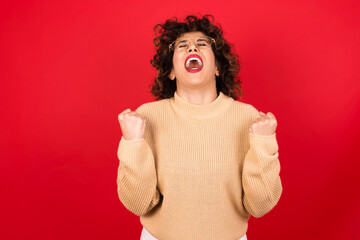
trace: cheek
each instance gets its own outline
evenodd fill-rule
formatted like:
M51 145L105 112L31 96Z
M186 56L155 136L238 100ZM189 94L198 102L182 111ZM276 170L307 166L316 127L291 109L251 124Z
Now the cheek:
M210 58L208 59L210 59L212 63L214 63L215 66L215 56L213 52L210 53Z
M176 53L173 55L173 65L175 69L180 63L181 65L181 59L180 61L181 57L182 56L178 56L180 55Z
M215 56L213 52L209 52L207 55L207 58L209 63L212 68L213 66L215 70L216 65L215 60Z

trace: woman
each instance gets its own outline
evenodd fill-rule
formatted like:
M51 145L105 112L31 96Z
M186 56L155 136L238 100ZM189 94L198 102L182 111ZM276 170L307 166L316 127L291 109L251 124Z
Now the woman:
M154 40L157 51L151 63L157 70L157 75L151 91L158 101L143 104L134 111L127 109L118 115L123 136L120 141L118 152L119 164L117 181L119 198L128 210L139 216L143 228L141 239L180 240L224 240L247 239L246 233L250 215L259 218L271 210L279 201L282 191L276 134L277 121L272 113L260 113L251 105L234 100L242 94L237 77L240 67L237 56L231 52L231 47L223 37L221 27L213 24L212 16L206 15L201 18L189 16L182 22L172 19L166 21L164 25L157 25L158 35Z

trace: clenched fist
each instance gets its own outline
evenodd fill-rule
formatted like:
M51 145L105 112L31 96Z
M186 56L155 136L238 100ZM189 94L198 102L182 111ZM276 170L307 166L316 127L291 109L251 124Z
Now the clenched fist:
M270 112L269 112L266 114L260 111L260 116L256 119L254 121L251 125L249 131L251 133L259 135L270 135L274 134L277 127L277 121L274 115Z
M129 108L121 112L118 116L118 118L123 136L124 140L135 140L142 139L143 137L146 124L146 119L143 118L140 114L135 111L131 111Z

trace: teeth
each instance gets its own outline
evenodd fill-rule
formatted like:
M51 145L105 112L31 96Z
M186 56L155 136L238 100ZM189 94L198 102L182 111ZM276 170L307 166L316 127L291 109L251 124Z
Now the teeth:
M189 58L186 63L186 68L188 68L190 64L190 61L195 60L197 61L200 67L202 67L202 63L200 59L196 57L191 57L193 58Z

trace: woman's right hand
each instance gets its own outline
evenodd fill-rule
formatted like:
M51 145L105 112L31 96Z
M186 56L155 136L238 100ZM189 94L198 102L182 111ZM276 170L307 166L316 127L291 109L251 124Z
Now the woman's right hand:
M133 140L142 139L143 137L146 124L146 119L141 116L140 114L135 111L132 111L128 108L119 114L118 117L123 137L126 140Z

